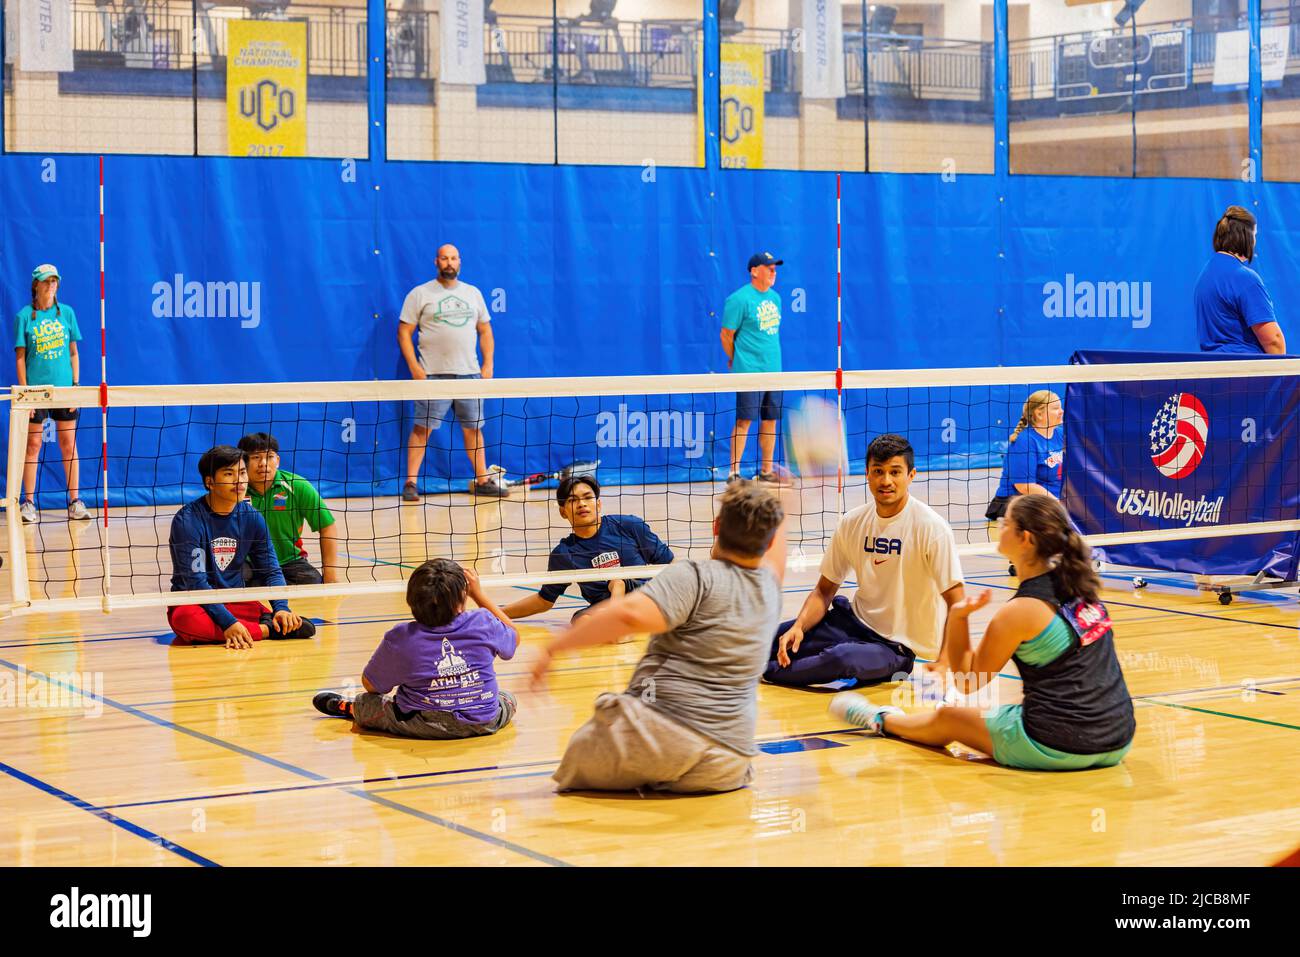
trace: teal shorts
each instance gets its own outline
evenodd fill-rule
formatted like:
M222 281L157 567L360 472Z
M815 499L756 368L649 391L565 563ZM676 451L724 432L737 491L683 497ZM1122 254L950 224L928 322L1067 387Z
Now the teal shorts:
M1131 743L1120 749L1099 754L1079 755L1060 751L1035 742L1024 730L1021 705L1009 705L1001 708L984 720L993 743L993 757L1000 764L1018 769L1060 771L1077 770L1114 766L1121 762L1131 748Z

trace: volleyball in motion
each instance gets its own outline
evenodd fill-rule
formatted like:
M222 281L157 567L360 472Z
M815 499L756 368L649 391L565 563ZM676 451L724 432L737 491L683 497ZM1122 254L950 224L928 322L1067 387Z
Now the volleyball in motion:
M830 477L847 471L847 443L836 405L818 397L810 396L790 412L785 436L788 462L795 473L804 478Z

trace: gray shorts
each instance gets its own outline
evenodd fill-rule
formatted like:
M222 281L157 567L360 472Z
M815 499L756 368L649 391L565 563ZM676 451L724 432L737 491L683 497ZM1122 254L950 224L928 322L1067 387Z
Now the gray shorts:
M393 701L381 695L367 692L358 695L353 701L352 712L354 723L359 727L406 737L426 739L460 739L493 734L507 726L515 714L517 703L512 694L499 690L499 711L492 721L482 724L463 722L449 712L431 711L418 712L406 720L401 720L396 713Z
M484 421L482 399L438 399L434 400L416 400L415 404L413 424L431 430L436 430L440 427L450 408L454 405L457 420L464 429L481 429ZM480 379L482 375L476 374L428 374L429 380Z
M684 793L730 791L746 786L753 778L750 758L728 748L675 721L631 695L605 693L596 699L594 716L573 734L554 777L558 790L636 790L644 788Z

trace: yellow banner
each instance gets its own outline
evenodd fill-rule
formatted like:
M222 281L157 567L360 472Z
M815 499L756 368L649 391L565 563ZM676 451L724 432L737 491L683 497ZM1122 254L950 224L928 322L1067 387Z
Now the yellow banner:
M280 22L245 20L232 20L227 23L227 77L228 151L230 155L265 157L300 157L306 155L307 135L307 24L303 22Z
M722 43L720 54L721 77L719 130L721 166L735 168L763 168L764 107L764 49L758 44ZM704 165L704 143L705 139L703 97L705 84L701 57L697 55L699 70L697 105L698 124L697 139L697 165Z

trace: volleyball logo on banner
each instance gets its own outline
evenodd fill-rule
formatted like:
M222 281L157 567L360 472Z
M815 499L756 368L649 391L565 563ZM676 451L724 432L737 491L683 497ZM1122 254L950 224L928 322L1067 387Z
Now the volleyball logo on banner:
M265 157L300 157L306 155L307 127L307 72L306 68L307 26L305 22L276 22L232 19L227 25L229 49L227 79L228 149L229 155Z
M759 44L722 43L720 53L721 82L720 87L719 134L721 163L722 167L762 169L765 101L764 50ZM701 49L697 47L697 66L700 71L697 98L697 165L703 165L705 137L703 98L705 88Z
M1150 432L1152 461L1161 474L1175 480L1185 478L1194 472L1205 454L1208 436L1208 416L1204 406L1198 398L1190 393L1175 393L1165 402L1153 421Z

